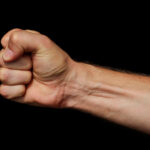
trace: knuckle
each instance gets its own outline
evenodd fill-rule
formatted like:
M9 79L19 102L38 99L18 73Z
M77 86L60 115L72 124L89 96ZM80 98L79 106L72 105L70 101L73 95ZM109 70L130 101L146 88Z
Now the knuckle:
M48 47L52 45L53 41L47 36L42 34L43 35L39 35L41 36L40 40L42 44L46 47Z
M1 39L1 45L4 47L6 47L8 39L8 36L4 35Z
M41 34L41 38L44 40L49 40L51 39L47 36L43 34Z
M18 31L16 31L12 33L10 37L10 41L15 43L19 41L19 38L20 34L19 33L21 32Z
M21 29L17 28L15 28L13 29L8 32L2 37L0 43L1 41L1 45L3 45L5 47L9 38L10 38L10 33L16 32L17 31L21 31Z
M0 90L0 94L7 99L10 99L11 98L7 91L6 87L3 85L1 85Z
M19 28L16 28L12 29L12 31L19 31L23 30Z
M7 82L9 78L9 74L7 69L3 68L0 70L1 82L6 83Z
M1 45L4 45L5 40L4 42L4 40L6 39L2 38L1 41Z
M25 31L33 33L39 34L41 33L35 30L26 29Z

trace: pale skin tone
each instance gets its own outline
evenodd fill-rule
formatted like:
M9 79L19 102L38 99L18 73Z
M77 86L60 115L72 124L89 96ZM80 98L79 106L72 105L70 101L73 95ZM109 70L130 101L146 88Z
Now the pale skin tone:
M71 108L81 110L122 125L150 134L150 77L140 75L124 73L103 68L79 62L72 60L70 56L52 41L52 40L38 32L29 30L14 29L5 34L1 41L3 48L0 52L0 79L1 83L0 88L0 94L7 99L36 106L60 108Z

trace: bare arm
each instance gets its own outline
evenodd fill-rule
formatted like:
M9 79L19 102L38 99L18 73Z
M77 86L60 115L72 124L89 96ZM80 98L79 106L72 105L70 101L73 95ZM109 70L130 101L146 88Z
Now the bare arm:
M3 48L0 52L0 79L1 83L0 88L0 94L5 98L13 100L17 102L41 106L47 107L68 108L79 109L79 110L88 112L119 124L145 132L150 134L150 77L132 74L123 73L83 63L76 62L70 58L70 56L52 41L52 40L38 32L29 30L14 29L10 31L3 37L1 41Z
M84 111L89 112L93 114L106 119L125 126L149 133L150 133L150 77L142 76L140 75L130 74L114 71L82 63L75 63L77 70L74 74L74 81L69 83L66 89L66 96L67 94L66 102L66 106L72 108L78 109Z

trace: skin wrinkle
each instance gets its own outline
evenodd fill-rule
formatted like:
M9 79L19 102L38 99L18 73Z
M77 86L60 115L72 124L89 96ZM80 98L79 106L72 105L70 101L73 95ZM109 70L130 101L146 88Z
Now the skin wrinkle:
M58 68L53 68L50 73L49 71L47 72L41 73L40 78L41 76L44 80L42 81L45 81L50 80L49 77L51 74L51 80L54 80L54 79L60 77L64 72L65 74L66 70L65 68L66 68L64 64L63 66L61 66ZM36 75L36 74L37 73L33 74ZM38 74L39 76L39 73ZM46 80L46 79L47 79L48 80Z
M29 104L47 107L62 108L68 108L77 109L81 111L89 112L91 114L107 119L116 123L143 131L150 134L150 77L145 77L140 75L130 74L126 72L114 71L110 69L102 67L75 61L64 51L51 40L48 37L33 31L17 30L12 30L5 35L3 39L3 49L0 53L0 67L15 70L20 70L24 75L18 75L21 73L9 70L12 72L7 76L7 74L0 87L0 94L6 98L10 98L14 101ZM15 53L10 58L3 57L3 54L8 46ZM32 80L27 82L25 78L29 75L23 73L26 71L31 71L32 75ZM10 85L6 86L6 81ZM26 81L27 85L22 84ZM15 88L13 84L17 84ZM28 57L25 58L26 53Z

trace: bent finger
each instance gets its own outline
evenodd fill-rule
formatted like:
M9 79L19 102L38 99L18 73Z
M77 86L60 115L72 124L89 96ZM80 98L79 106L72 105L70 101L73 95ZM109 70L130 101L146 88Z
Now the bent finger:
M9 68L9 69L22 70L30 70L32 67L32 61L30 56L26 55L23 56L16 60L12 62L5 62L3 59L3 54L5 50L3 48L0 52L0 67Z
M11 99L23 96L24 95L26 90L25 85L15 85L11 86L3 84L0 86L0 93L3 97L7 99Z
M3 84L12 85L25 84L29 84L32 78L32 73L30 71L26 71L14 70L6 68L0 68L0 80L2 83Z
M9 38L12 33L18 31L22 30L18 28L14 28L16 29L13 29L8 32L2 37L1 42L2 45L5 49L8 44Z

